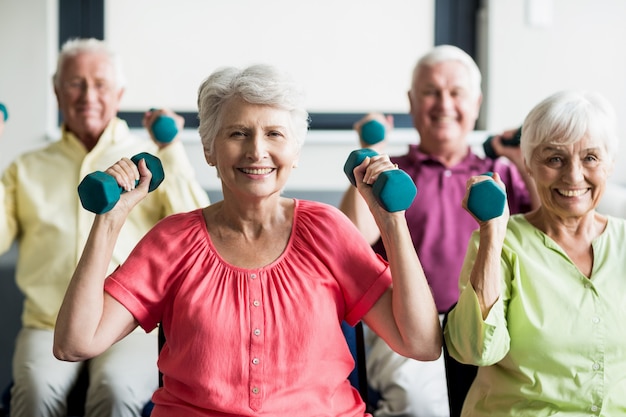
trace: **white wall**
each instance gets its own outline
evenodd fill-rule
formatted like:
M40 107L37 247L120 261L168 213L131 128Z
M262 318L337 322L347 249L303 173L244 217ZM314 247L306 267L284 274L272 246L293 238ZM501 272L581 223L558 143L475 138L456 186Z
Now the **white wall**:
M538 0L485 0L486 31L489 36L481 52L486 94L483 112L487 129L494 131L520 124L530 108L542 98L557 89L572 87L596 88L608 96L617 108L619 115L626 114L626 55L622 53L626 30L620 18L626 15L626 0L539 0L552 6L551 20L543 27L529 25L525 14L529 4ZM56 0L0 0L0 101L6 104L10 113L10 118L0 144L0 169L4 169L15 156L25 150L45 145L47 132L54 136L56 102L52 93L51 78L56 57L58 8ZM340 170L346 155L357 144L354 132L330 132L322 137L319 132L312 132L303 151L303 159L288 186L294 189L313 190L340 190L347 186ZM187 43L187 39L182 41L166 28L179 23L180 15L170 11L171 18L161 25L169 43L160 45L161 59L176 68L183 68L182 72L171 71L176 77L176 86L191 70L183 69L194 65L183 60L193 56L205 57L209 52L192 54L180 48ZM214 173L206 166L195 131L187 132L186 146L201 181L207 189L220 189ZM127 53L136 52L124 60L148 55L154 57L153 45L131 42L132 36L142 37L141 18L133 21L114 23L130 27L125 40L134 47ZM165 100L147 94L168 83L162 80L156 86L138 77L132 80L127 99L131 102L132 95L147 96L159 105L168 105ZM425 9L411 16L411 24L432 33L433 0L419 3ZM399 50L389 46L384 64L394 66L394 57L408 57L412 63L426 46L417 42L414 50ZM390 153L402 152L406 143L417 138L413 132L398 131L393 137ZM148 2L145 20L151 21L152 29L160 22L152 8L156 2ZM312 56L304 65L310 69L330 67L329 61L320 62ZM617 166L614 180L626 184L625 163ZM410 81L407 76L394 87L404 99ZM389 3L380 1L380 18L395 22L386 8ZM347 25L358 20L348 9L340 12L345 15L346 32L350 30ZM225 42L225 37L218 39L205 39L204 43ZM190 80L208 72L209 63ZM195 91L193 86L193 91L181 99L188 104ZM327 92L324 96L330 104L337 99ZM257 30L265 30L265 20L253 27ZM140 60L132 64L131 76L141 64ZM192 0L179 0L181 4L191 8ZM620 132L626 130L625 122L620 120ZM110 6L119 6L120 0L111 0ZM624 160L625 146L617 160ZM422 35L432 44L432 35ZM371 91L369 84L357 86ZM327 26L320 24L319 31L324 32ZM279 4L285 4L285 0L274 0ZM133 0L141 4L148 0ZM208 0L194 0L201 4Z
M57 4L56 0L30 0L26 1L0 0L0 101L6 105L9 113L9 119L0 142L0 169L4 169L15 156L26 150L41 146L46 141L47 131L52 128L55 115L56 101L53 94L51 78L54 68L58 35Z
M181 110L196 111L196 91L203 79L220 66L243 66L255 63L271 63L293 74L305 87L310 112L364 112L378 108L396 112L406 112L406 86L418 54L430 48L434 41L434 0L387 0L383 1L333 0L300 1L286 0L259 1L255 0L161 0L157 3L153 0L107 0L105 4L105 38L124 58L129 79L129 87L122 110L143 110L159 103ZM397 13L392 20L390 10Z
M484 87L487 93L483 109L484 128L497 131L512 126L521 125L525 116L536 103L557 90L574 88L599 91L613 103L617 111L620 137L626 137L626 56L624 52L626 5L625 0L485 0L484 26L485 32L482 42L480 64L486 79ZM613 176L614 181L626 184L626 145L622 145Z

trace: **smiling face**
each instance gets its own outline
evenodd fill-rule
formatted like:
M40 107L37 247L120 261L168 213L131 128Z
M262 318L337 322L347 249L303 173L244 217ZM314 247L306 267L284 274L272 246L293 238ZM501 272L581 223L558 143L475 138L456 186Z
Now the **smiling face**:
M205 153L208 163L215 166L221 179L225 197L228 193L263 198L280 194L286 183L293 168L297 163L300 149L293 133L291 115L288 111L265 105L250 104L239 98L233 98L228 101L221 110L221 127L215 138L212 153Z
M108 124L117 113L123 93L123 89L117 86L114 67L106 54L84 52L66 59L60 69L59 78L55 91L59 107L63 117L66 128L77 136L85 145L89 149L93 148Z
M468 69L461 63L457 61L444 61L431 65L421 67L417 73L411 91L409 92L410 110L414 125L420 136L421 147L427 152L432 152L434 147L447 144L455 146L465 143L466 137L474 128L479 112L481 101L481 95L473 90Z
M572 144L565 145L549 144L540 145L533 151L529 170L535 182L543 208L549 213L559 218L577 218L593 211L597 206L604 192L607 180L611 172L613 164L601 141L586 136L582 139Z

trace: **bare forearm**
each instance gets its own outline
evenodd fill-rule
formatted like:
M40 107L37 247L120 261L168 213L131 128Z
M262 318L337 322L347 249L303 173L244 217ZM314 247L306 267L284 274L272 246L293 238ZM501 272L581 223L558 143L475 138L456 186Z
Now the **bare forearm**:
M364 199L361 196L356 187L350 186L344 195L340 203L339 208L353 223L371 246L380 238L380 232L368 206Z
M96 216L95 220L82 255L69 285L57 319L55 330L54 352L57 357L66 360L77 360L92 356L92 352L100 353L95 341L98 329L102 320L104 308L104 296L103 285L117 237L122 225L109 220L104 216Z
M431 291L425 276L420 262L414 249L410 234L402 213L398 216L386 217L386 225L381 226L381 235L387 254L393 279L392 304L392 314L397 327L401 342L398 348L399 353L422 360L436 359L440 355L442 340L441 329L437 311Z
M479 247L470 276L470 282L473 287L478 299L483 318L486 318L491 309L500 296L501 290L501 267L500 263L501 259L502 244L491 238L490 234L481 232Z

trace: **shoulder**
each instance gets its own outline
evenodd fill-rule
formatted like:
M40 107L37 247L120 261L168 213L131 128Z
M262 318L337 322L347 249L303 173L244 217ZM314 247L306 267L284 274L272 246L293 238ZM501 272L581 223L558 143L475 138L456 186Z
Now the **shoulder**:
M620 217L616 217L611 215L606 215L607 219L607 224L606 231L609 235L613 235L616 237L622 237L626 236L626 219Z
M195 209L191 211L173 214L169 215L162 219L150 230L146 236L147 239L161 241L165 240L170 241L179 241L184 239L191 235L206 234L206 227L204 227L204 219L202 213L202 209Z
M331 205L325 203L309 200L304 200L296 199L296 211L298 218L306 218L317 219L326 218L345 217L339 209Z
M327 239L338 238L340 234L341 236L350 235L354 232L358 232L356 228L347 217L337 208L329 204L307 200L296 200L296 215L297 229L302 231L306 230L307 234L324 236Z

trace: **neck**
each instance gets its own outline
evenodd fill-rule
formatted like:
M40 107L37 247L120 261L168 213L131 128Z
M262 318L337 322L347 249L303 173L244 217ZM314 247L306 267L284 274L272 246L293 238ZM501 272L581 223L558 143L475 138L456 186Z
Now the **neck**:
M462 161L467 156L468 148L466 145L460 146L459 145L451 146L447 144L442 144L438 143L433 146L426 146L420 143L419 150L435 159L436 159L446 167L451 167L456 165Z

